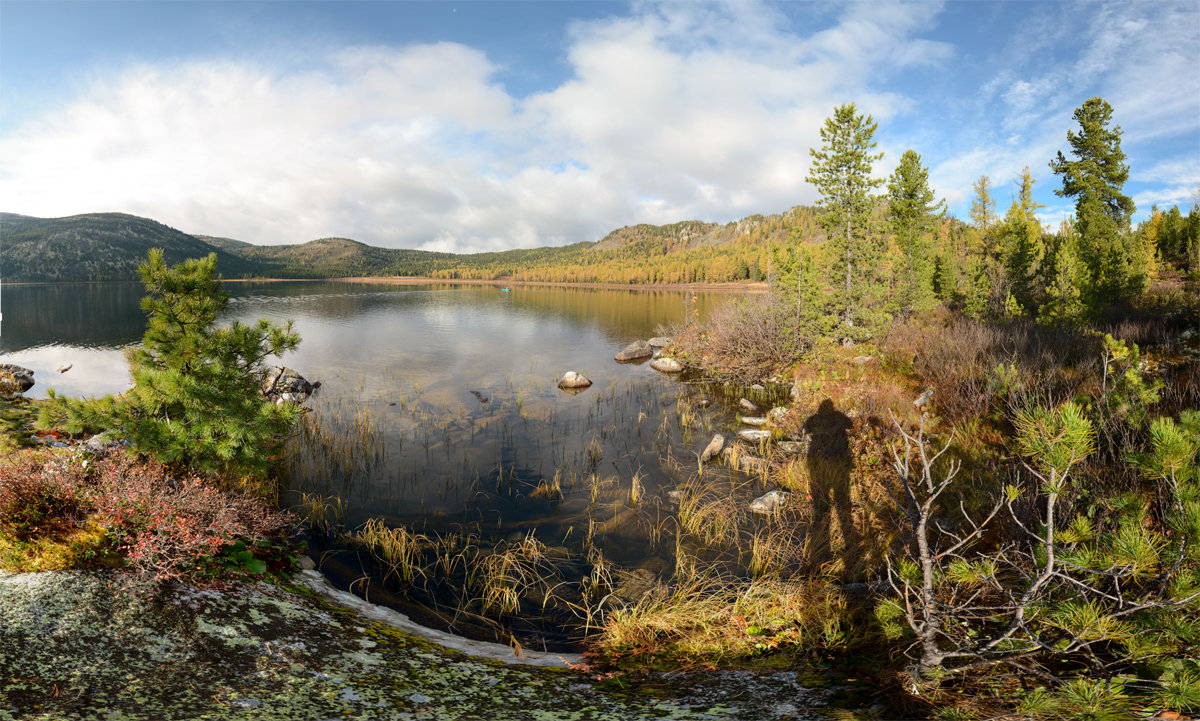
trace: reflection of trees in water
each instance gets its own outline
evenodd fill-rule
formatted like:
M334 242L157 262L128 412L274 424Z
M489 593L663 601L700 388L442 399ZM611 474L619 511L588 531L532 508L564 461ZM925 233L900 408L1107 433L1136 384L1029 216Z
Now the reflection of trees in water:
M32 347L56 344L103 347L122 346L140 340L145 328L145 316L138 305L145 291L140 283L107 283L103 284L63 284L3 285L2 305L5 314L0 334L0 351L13 352Z

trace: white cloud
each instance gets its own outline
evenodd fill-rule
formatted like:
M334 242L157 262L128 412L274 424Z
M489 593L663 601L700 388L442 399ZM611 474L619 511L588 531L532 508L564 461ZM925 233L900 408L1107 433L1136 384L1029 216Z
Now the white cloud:
M749 213L778 211L815 197L804 179L820 125L836 104L850 100L884 120L910 100L870 87L873 74L944 61L950 46L913 37L930 25L939 8L933 4L848 6L834 26L803 38L786 29L778 8L748 3L701 5L672 3L642 6L628 16L577 24L571 29L568 59L574 77L557 87L526 99L513 98L495 79L498 69L479 51L457 44L340 48L314 55L303 72L245 63L191 62L167 67L131 66L117 76L103 78L52 115L35 118L0 137L0 193L11 210L39 216L115 209L153 217L186 231L227 236L258 243L298 242L329 235L345 235L374 244L463 251L593 240L619 224L694 218L729 220Z
M29 119L0 133L0 194L9 210L39 216L115 209L152 217L186 231L228 236L258 243L296 242L340 234L378 245L468 251L594 240L618 225L686 219L731 220L754 212L776 212L816 198L804 179L820 127L835 105L851 100L881 123L880 143L895 151L876 169L885 176L903 148L914 147L930 165L934 188L953 202L969 202L971 182L986 172L999 188L1030 164L1045 179L1045 162L1063 143L1073 108L1093 93L1111 99L1132 146L1163 133L1195 133L1197 73L1186 74L1195 10L1180 6L1110 6L1078 34L1087 48L1063 77L1037 63L1067 37L1070 8L1049 7L1018 29L1023 47L1038 49L1021 63L998 64L969 131L945 127L933 114L936 97L925 96L903 76L952 66L960 50L924 37L940 16L940 4L866 2L838 7L836 17L809 29L784 15L798 7L738 2L720 5L677 3L637 6L628 15L573 25L565 41L569 80L530 97L514 97L500 82L501 70L481 51L455 43L313 49L301 71L263 63L198 61L165 66L132 66L97 81L52 113ZM923 125L919 137L887 136L889 121L909 117ZM1161 188L1179 186L1178 175L1162 169ZM826 9L803 6L814 17Z

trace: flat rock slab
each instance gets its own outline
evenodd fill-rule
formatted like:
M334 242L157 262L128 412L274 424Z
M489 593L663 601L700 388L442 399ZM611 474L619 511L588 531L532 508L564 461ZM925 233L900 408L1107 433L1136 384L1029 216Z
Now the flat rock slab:
M654 348L663 348L669 346L673 343L673 338L659 336L661 337L653 337L648 340L648 343Z
M287 586L247 582L219 592L184 585L159 591L153 599L111 573L0 574L0 719L118 719L122 721L249 718L283 721L336 718L448 721L485 718L491 721L594 719L750 719L815 718L813 711L824 706L830 692L802 687L793 672L652 675L653 696L615 695L596 688L591 678L579 671L507 664L454 651L408 633L396 625L397 612L346 598L309 570Z

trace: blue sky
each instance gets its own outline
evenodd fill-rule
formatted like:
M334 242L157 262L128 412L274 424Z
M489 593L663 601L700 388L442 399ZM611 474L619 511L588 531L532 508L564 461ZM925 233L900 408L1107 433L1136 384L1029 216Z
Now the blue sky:
M918 151L954 215L965 218L975 178L990 175L1003 214L1022 168L1032 168L1043 221L1054 226L1072 211L1047 163L1065 144L1074 109L1097 94L1112 103L1132 172L1127 187L1144 219L1152 204L1191 206L1200 187L1200 6L1197 2L638 3L492 2L0 2L0 209L41 217L114 210L150 217L185 231L264 243L293 243L338 234L378 245L467 252L595 240L619 225L697 219L724 222L817 199L805 177L822 122L837 104L852 101L879 122L877 175L888 176L906 148Z

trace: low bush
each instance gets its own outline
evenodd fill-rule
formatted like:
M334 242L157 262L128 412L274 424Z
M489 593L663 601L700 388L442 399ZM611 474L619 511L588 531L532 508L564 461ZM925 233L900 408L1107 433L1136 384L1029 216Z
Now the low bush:
M295 522L290 514L276 510L266 502L217 488L198 476L175 477L159 464L118 454L93 462L73 452L25 451L10 456L0 467L0 566L17 571L77 567L95 560L118 561L149 582L212 575L213 568L226 568L221 556L239 542L256 546L266 542L281 546Z

